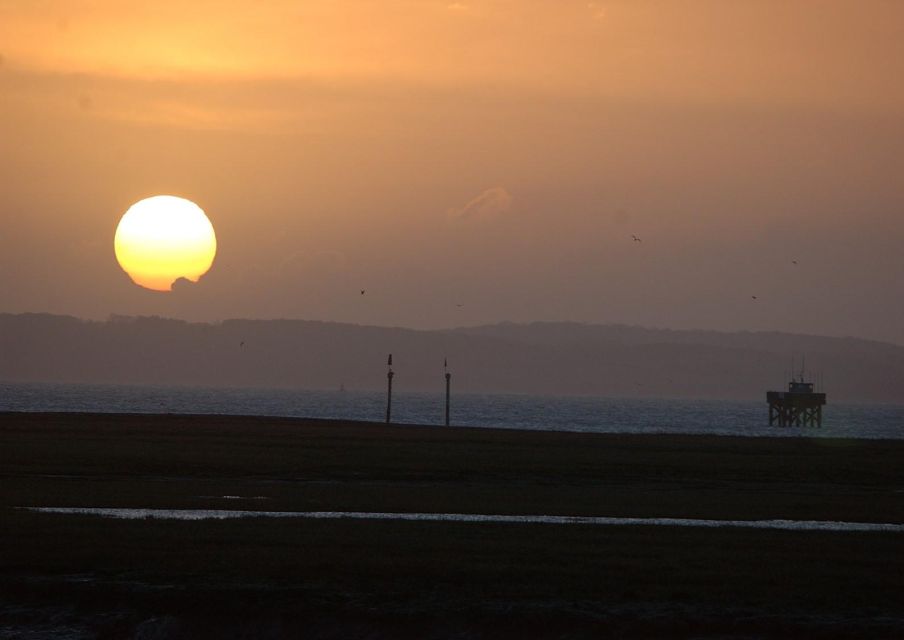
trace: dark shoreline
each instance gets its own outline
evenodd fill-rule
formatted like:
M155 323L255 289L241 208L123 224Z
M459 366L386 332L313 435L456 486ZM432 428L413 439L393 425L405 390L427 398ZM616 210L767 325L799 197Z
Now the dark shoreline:
M622 526L592 530L564 526L420 522L294 522L250 520L211 522L113 521L94 517L23 512L17 506L236 508L222 496L265 496L242 502L241 509L298 511L321 510L538 514L745 519L775 518L904 523L904 441L578 433L232 416L0 413L0 629L38 630L49 623L86 630L81 637L274 637L464 638L569 637L899 637L904 635L904 538L896 533L687 530Z

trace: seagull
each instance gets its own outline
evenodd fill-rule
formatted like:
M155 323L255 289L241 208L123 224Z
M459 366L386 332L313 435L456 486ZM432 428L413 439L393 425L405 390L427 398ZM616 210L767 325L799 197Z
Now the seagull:
M633 233L632 236L633 241L639 243L643 241L635 235Z

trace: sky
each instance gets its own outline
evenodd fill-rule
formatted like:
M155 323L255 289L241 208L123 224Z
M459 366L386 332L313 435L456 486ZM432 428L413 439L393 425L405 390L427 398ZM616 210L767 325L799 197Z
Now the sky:
M421 328L553 320L726 330L773 330L865 337L904 344L904 80L904 4L895 0L611 0L448 0L244 1L0 0L0 312L49 312L101 319L113 314L167 316L207 322L230 318L298 318ZM205 209L217 232L218 253L212 269L197 284L181 283L169 294L138 288L117 265L112 243L118 221L132 203L157 193L186 197Z

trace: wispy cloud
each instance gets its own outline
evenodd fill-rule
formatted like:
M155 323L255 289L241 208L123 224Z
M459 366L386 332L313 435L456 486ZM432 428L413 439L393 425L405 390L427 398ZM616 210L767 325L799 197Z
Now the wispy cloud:
M449 209L448 213L453 219L468 220L477 220L494 218L511 210L514 198L504 187L499 186L488 189L461 207Z
M591 17L595 20L602 20L606 18L607 12L605 7L601 3L597 2L589 2L587 5L588 10L590 11Z

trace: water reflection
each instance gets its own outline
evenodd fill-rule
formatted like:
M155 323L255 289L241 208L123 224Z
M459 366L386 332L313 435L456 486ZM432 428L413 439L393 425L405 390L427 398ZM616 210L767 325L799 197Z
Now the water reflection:
M86 508L58 507L28 507L29 511L47 513L96 516L123 519L208 520L221 520L243 518L288 518L377 520L444 522L533 524L619 526L666 526L714 528L742 528L811 531L904 532L903 524L786 520L725 520L669 518L637 518L548 515L506 515L484 514L361 512L328 511L302 512L231 510Z

